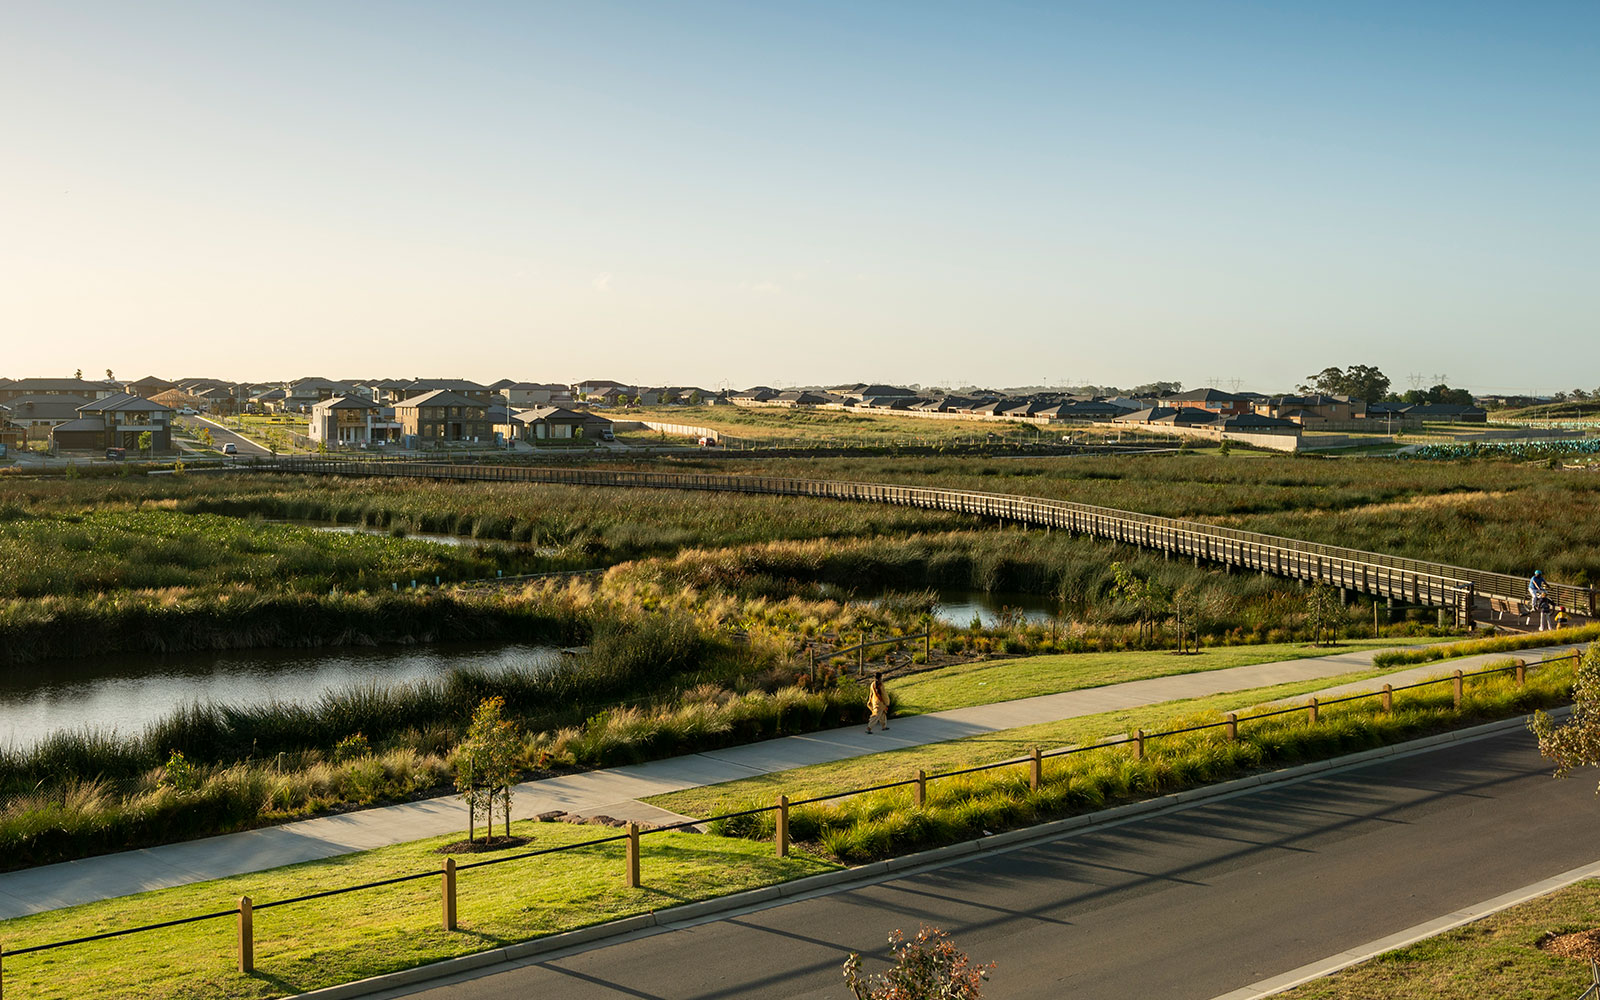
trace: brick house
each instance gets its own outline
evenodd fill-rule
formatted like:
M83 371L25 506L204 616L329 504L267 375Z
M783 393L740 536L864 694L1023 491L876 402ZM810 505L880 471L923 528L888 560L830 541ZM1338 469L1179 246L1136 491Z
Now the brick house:
M118 446L135 452L139 447L139 437L146 432L151 433L151 451L158 453L172 451L170 425L174 410L170 408L141 397L123 393L88 402L77 409L80 418L51 427L50 440L57 449L97 451Z
M474 442L488 443L494 441L494 432L487 415L488 403L443 389L436 390L409 397L394 405L395 415L404 436L416 439L418 445L425 446L445 443Z
M386 437L381 431L375 434L375 424L379 424L380 406L368 400L360 397L334 397L312 405L307 434L312 440L332 447L366 445Z

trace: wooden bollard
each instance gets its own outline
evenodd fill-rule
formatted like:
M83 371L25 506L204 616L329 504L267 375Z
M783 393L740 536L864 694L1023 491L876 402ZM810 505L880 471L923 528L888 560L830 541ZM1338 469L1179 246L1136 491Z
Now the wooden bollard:
M637 823L629 822L627 826L626 857L626 885L630 888L640 888L640 852L639 829Z
M1383 687L1382 692L1382 702L1384 714L1392 713L1393 709L1393 688L1391 684L1386 683Z
M443 862L442 881L442 926L445 931L455 931L457 927L456 884L456 861L452 858L448 858Z
M1135 729L1135 741L1136 759L1143 760L1145 756L1145 732L1141 729Z
M914 789L914 794L915 804L918 809L924 808L926 803L926 786L927 782L925 770L919 769L917 773Z
M1514 661L1515 667L1515 685L1520 688L1525 686L1526 682L1526 666L1525 661L1518 659Z
M1231 742L1237 741L1237 717L1236 713L1231 712L1226 715L1226 728L1227 740Z
M1040 787L1042 780L1042 761L1041 750L1037 747L1032 747L1030 754L1030 790L1037 791Z
M789 852L789 801L786 795L780 794L777 801L776 828L776 853L778 858L786 858Z
M238 911L238 971L243 974L250 974L254 972L252 902L249 896L243 896L239 898Z
M1313 697L1308 701L1308 722L1314 726L1318 721L1319 703L1317 698Z
M1456 669L1453 675L1453 706L1456 710L1460 709L1463 696L1463 673L1460 669Z

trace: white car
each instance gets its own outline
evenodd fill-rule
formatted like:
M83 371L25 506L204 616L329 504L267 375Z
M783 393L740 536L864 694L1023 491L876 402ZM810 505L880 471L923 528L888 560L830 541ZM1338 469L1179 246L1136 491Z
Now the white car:
M226 455L233 455L237 454L237 449L235 443L229 442L222 445L222 453Z

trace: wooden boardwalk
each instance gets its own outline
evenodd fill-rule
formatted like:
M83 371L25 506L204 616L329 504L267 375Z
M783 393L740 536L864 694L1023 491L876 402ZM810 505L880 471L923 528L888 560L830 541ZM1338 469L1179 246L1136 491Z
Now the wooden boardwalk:
M1525 598L1527 585L1521 577L1212 525L1066 501L990 492L904 485L760 476L628 471L507 465L456 465L399 461L335 460L296 457L258 460L238 468L308 474L556 484L583 486L687 490L797 496L888 504L958 512L1116 541L1218 565L1313 582L1409 604L1449 609L1458 624L1468 625L1476 612L1486 612L1489 598ZM1552 584L1551 598L1584 618L1596 615L1596 588Z

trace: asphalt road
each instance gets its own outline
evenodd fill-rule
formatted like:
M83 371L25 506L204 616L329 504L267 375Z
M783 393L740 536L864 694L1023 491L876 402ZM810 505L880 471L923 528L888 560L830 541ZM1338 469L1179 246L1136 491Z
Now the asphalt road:
M194 428L204 427L210 430L214 443L219 450L226 443L234 443L240 456L269 456L271 451L261 447L217 423L201 420L195 416L182 418Z
M998 998L1212 998L1600 858L1600 805L1591 776L1556 782L1525 731L1318 778L862 888L634 940L408 994L439 1000L639 998L846 997L838 968L853 948L882 961L888 931L931 923L946 929L974 959L998 963L987 993Z

